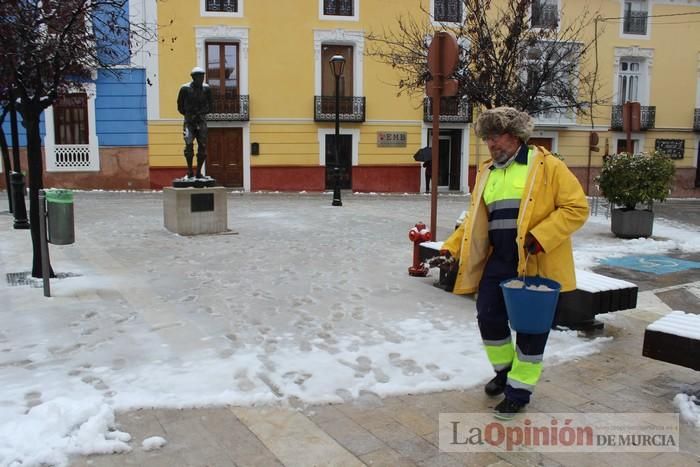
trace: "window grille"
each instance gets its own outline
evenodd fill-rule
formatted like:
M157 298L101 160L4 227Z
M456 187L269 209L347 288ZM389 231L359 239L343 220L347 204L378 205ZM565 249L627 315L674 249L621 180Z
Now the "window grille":
M206 0L206 11L211 12L238 12L238 0Z
M623 23L623 33L628 34L633 34L646 35L647 31L647 21L648 13L640 11L625 11Z
M353 16L353 4L354 0L324 0L324 15L343 16Z
M434 20L441 22L462 22L462 0L435 0L434 7Z
M531 26L534 28L556 28L558 24L558 5L555 3L549 3L545 0L541 0L537 1L534 1L532 5L532 11Z

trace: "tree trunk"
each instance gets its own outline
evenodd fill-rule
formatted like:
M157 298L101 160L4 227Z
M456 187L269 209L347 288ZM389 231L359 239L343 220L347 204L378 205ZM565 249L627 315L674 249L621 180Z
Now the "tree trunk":
M14 212L13 208L13 204L11 188L10 173L12 170L10 159L9 149L4 131L0 126L0 150L2 154L3 167L5 176L6 190L8 197L8 202L9 212L12 213ZM0 121L0 125L3 123Z
M39 131L40 116L43 109L35 107L31 104L25 104L22 115L26 129L29 189L30 211L29 217L30 221L33 253L32 276L36 278L42 278L42 258L39 227L41 222L46 220L39 220L39 203L38 196L39 192L43 187L43 171L40 130ZM50 277L56 277L48 259Z

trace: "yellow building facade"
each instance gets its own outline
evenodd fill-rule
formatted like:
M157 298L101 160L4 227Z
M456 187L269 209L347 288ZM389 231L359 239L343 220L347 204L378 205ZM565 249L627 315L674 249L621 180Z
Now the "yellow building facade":
M424 168L412 156L429 141L431 129L429 102L420 96L397 96L398 73L367 55L367 34L394 25L398 16L460 14L456 0L304 0L172 0L157 3L159 35L156 109L149 108L149 149L151 186L162 187L184 174L182 119L175 106L178 91L195 65L204 68L215 99L214 112L210 113L206 171L221 184L250 191L269 190L321 191L332 188L334 165L343 167L342 187L362 192L417 192L425 189ZM598 2L539 0L562 23L576 17L585 5L601 14L598 58L600 93L609 100L594 109L594 121L559 114L538 116L533 142L544 145L560 154L590 192L604 155L616 152L625 141L618 104L630 99L641 103L642 128L631 136L637 150L652 150L658 146L674 153L678 170L676 190L680 196L697 195L700 130L700 31L700 0L667 1L607 0ZM464 101L456 99L443 106L440 136L441 169L437 184L441 190L468 192L478 163L488 157L486 147L471 133L472 108ZM345 69L337 84L340 125L337 161L335 151L335 78L327 61L336 54L345 58ZM599 151L589 153L590 132L597 133Z

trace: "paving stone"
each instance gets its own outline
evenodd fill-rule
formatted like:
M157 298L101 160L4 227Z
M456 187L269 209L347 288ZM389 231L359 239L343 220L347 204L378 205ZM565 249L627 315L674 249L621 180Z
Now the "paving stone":
M647 465L669 467L688 467L700 465L700 457L682 453L663 453L652 459L652 462Z
M431 416L426 415L424 411L415 408L407 407L402 407L395 409L392 413L392 417L397 421L408 428L415 433L419 435L423 435L435 431L438 426L438 418L439 414L430 414Z
M391 414L391 410L385 407L379 408L369 408L358 406L355 404L351 403L347 404L338 405L338 409L341 413L363 426L374 423L383 423L392 420Z
M697 297L691 292L685 289L681 288L662 292L657 292L656 295L670 307L675 310L682 310L688 313L700 314L700 305Z
M373 435L387 444L399 442L408 439L414 438L416 435L406 427L397 422L392 420L387 422L383 421L371 423L363 426L370 431Z
M458 453L449 452L449 456L468 466L489 466L496 465L504 461L494 454L496 453L488 452L480 452Z
M422 467L455 467L466 466L467 464L459 461L445 453L442 453L438 455L421 461L416 464Z
M509 465L520 466L531 466L552 467L556 467L560 465L559 463L546 457L543 453L531 452L499 452L495 455L504 461Z
M537 399L546 398L555 400L569 406L575 406L583 404L590 400L562 388L554 382L550 383L546 382L540 382L537 386L533 395L533 400L536 396Z
M360 456L386 447L384 443L369 432L368 430L346 417L316 424L332 437L340 444L356 456Z
M572 453L550 452L545 454L547 458L559 463L564 466L587 467L603 467L608 466L612 467L616 465L614 462L615 454L613 453ZM605 462L608 460L612 462L612 463Z
M208 414L200 423L208 434L227 454L237 466L242 467L246 466L255 467L260 465L273 466L282 466L278 460L256 436L229 410L221 410Z
M326 433L301 413L283 409L263 409L234 407L230 408L237 416L285 466L305 466L317 464L322 461L325 465L344 466L362 466L361 462Z
M396 467L413 467L417 464L409 459L402 456L391 448L384 448L364 455L360 458L367 466L389 467L387 466Z
M398 441L392 441L387 443L394 450L404 457L408 458L417 463L428 458L436 456L439 454L438 448L421 437L415 435L410 438Z
M310 407L305 411L305 415L311 420L318 424L335 420L346 417L346 415L340 411L336 405L322 405L318 406L314 406Z
M452 395L445 396L441 393L437 393L435 394L430 394L408 395L399 397L408 405L419 408L429 413L450 413L461 412L463 407L460 403L459 399Z

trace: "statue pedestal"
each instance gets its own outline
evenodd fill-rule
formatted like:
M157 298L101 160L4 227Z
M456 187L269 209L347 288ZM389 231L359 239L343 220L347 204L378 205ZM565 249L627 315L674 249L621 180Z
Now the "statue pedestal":
M164 225L170 231L182 235L192 235L218 233L227 231L227 203L226 188L222 187L192 188L181 188L163 187Z

